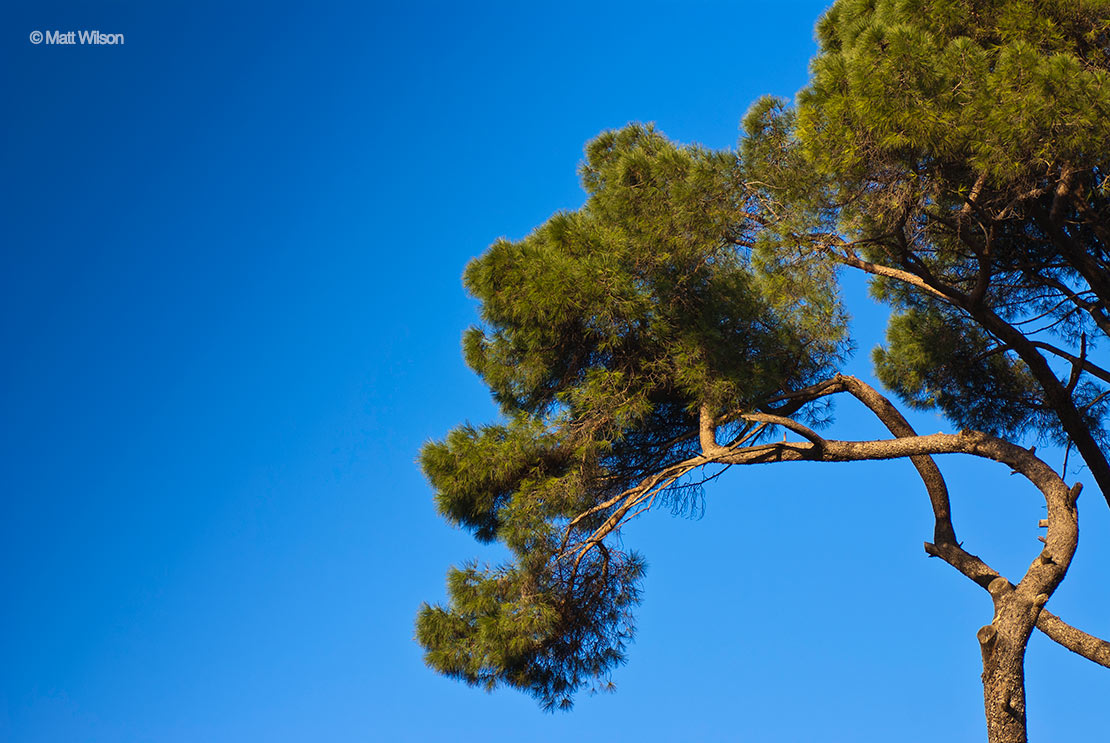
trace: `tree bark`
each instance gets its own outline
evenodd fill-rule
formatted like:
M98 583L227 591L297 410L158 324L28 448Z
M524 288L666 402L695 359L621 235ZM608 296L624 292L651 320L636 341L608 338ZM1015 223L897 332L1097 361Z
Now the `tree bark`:
M984 701L989 743L1028 743L1025 711L1024 662L1025 646L1009 639L1005 639L997 633L988 644L992 647L989 652L984 646L984 668L983 675Z
M988 589L995 603L995 617L992 623L981 628L977 634L981 649L983 669L982 677L985 715L990 743L1026 743L1027 739L1024 663L1025 650L1040 607L1027 606L1005 578L1000 577L992 581Z

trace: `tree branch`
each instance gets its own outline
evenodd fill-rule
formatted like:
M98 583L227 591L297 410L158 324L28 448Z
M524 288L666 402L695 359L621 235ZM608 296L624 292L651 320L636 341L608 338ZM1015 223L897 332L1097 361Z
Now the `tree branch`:
M797 422L792 419L780 416L762 413L750 413L739 416L744 420L771 424L780 426L796 433L804 437L818 447L822 447L826 443L824 439L811 429Z
M1035 347L1044 350L1070 362L1074 367L1079 368L1106 382L1110 382L1110 372L1091 362L1083 356L1077 356L1045 342L1033 340L1029 343Z
M1053 640L1067 649L1100 665L1110 668L1110 643L1080 630L1066 623L1057 616L1046 610L1042 610L1037 620L1036 627Z
M716 443L716 421L708 405L703 402L699 408L699 438L702 454L706 457L711 458L727 450Z
M962 298L963 294L950 289L954 294L949 294L935 288L918 276L910 272L867 261L851 253L837 251L829 247L830 252L834 253L838 261L847 265L864 271L873 275L884 276L907 283L948 302L952 301L955 294Z

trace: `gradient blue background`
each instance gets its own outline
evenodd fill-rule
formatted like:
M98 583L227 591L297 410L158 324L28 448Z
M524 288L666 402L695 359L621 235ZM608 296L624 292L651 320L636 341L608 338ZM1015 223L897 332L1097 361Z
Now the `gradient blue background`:
M444 571L451 562L499 557L441 521L414 461L420 445L465 419L486 420L496 414L485 391L459 358L459 337L476 315L458 280L466 262L499 236L520 238L554 211L582 203L575 171L586 139L629 121L651 121L680 141L732 147L743 111L761 93L790 96L804 84L821 2L490 3L10 3L0 13L3 120L0 215L0 742L127 741L983 741L976 629L992 616L988 596L920 548L932 531L927 500L908 463L753 468L731 472L709 490L707 516L696 522L650 513L626 537L650 562L638 639L613 695L583 696L572 714L550 716L515 691L488 695L425 670L411 625L421 600L442 600ZM1040 498L999 466L947 459L958 530L969 548L1014 578L1036 554ZM1031 730L1037 741L1104 740L1110 674L1036 636L1028 659ZM1109 636L1110 513L1093 487L1081 501L1084 537L1073 573L1049 606L1080 627ZM853 276L846 285L861 351L847 370L868 375L867 351L881 336L883 315ZM31 45L35 29L124 33L123 47ZM876 436L880 431L845 403L835 436ZM923 432L945 427L933 416L918 416Z

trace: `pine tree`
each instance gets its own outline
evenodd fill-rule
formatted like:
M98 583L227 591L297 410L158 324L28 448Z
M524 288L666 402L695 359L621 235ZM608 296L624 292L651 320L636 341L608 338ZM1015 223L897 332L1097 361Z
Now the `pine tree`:
M557 214L522 241L499 241L466 268L465 287L480 301L482 325L465 333L464 357L490 388L502 412L498 424L460 427L422 450L421 462L445 519L508 547L513 560L495 568L469 564L448 573L449 603L420 609L416 634L433 669L471 684L522 688L548 708L569 707L576 690L605 680L626 655L644 563L614 540L631 518L655 505L695 509L708 465L911 458L925 486L937 521L927 549L992 594L996 616L977 633L983 650L985 705L990 741L1025 741L1024 652L1034 627L1071 650L1110 668L1110 644L1072 628L1044 608L1069 567L1077 541L1077 485L1070 487L1025 444L1039 435L1073 447L1110 500L1104 426L1110 375L1097 361L1096 345L1110 330L1110 203L1105 173L1110 150L1110 2L1049 0L839 0L819 24L820 53L796 108L769 98L749 111L738 153L675 145L648 125L607 132L589 144L580 175L589 199L578 211ZM1003 462L1040 489L1047 507L1045 547L1015 583L963 548L952 525L947 487L930 455L957 452ZM845 266L874 276L873 291L893 307L886 345L873 355L880 380L911 406L940 409L962 432L919 436L887 398L859 380L836 373L850 346L835 277ZM858 398L891 433L881 441L838 441L816 432L829 422L827 402L838 393Z

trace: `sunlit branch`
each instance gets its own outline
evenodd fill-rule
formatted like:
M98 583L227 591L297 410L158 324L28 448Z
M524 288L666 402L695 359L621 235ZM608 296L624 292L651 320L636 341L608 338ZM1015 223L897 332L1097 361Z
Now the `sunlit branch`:
M792 419L780 416L762 413L750 413L742 415L742 418L749 421L758 422L780 426L799 434L819 447L824 445L825 441L822 437L808 427L797 422Z

